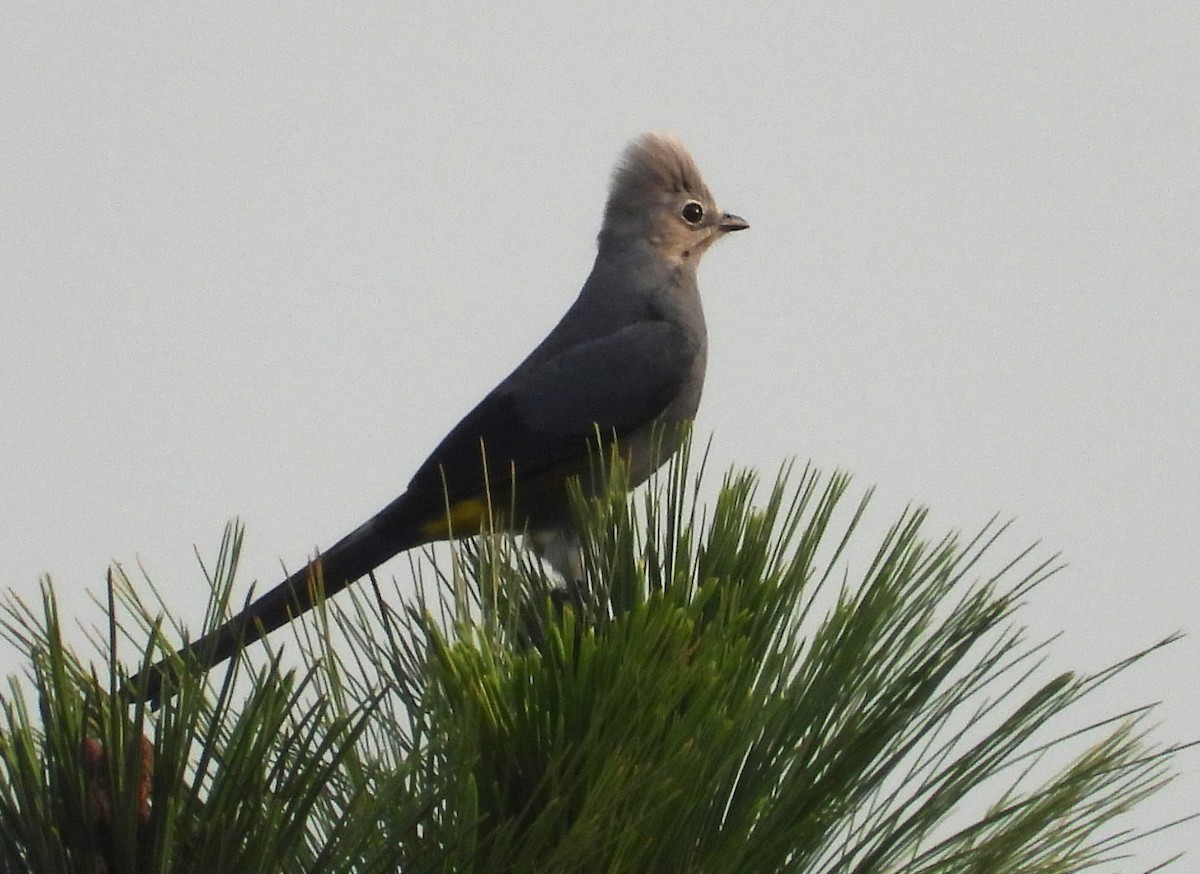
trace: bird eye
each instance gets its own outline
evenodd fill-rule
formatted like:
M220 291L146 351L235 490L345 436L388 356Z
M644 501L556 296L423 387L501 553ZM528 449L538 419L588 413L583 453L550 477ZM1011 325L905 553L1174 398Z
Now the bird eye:
M704 218L704 207L698 202L693 200L686 203L681 212L683 219L691 225L697 225Z

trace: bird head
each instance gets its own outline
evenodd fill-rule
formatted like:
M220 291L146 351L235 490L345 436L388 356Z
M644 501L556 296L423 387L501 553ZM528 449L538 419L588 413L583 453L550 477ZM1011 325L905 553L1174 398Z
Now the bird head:
M692 157L677 136L663 133L647 133L630 143L614 171L599 242L601 248L639 243L648 245L660 256L674 263L694 265L708 248L725 233L748 228L748 223L740 217L721 210L704 182Z

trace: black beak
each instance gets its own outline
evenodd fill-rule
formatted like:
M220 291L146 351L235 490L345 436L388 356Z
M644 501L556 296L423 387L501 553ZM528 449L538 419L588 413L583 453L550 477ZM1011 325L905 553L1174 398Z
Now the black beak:
M749 225L747 221L739 216L729 213L723 213L718 223L719 230L723 233L747 229Z

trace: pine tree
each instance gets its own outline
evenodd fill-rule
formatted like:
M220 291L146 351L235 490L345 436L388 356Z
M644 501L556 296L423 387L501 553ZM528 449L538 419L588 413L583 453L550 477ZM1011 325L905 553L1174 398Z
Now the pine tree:
M215 872L920 872L1055 872L1150 869L1145 859L1164 851L1145 842L1135 859L1126 814L1169 780L1173 748L1153 744L1145 727L1149 708L1130 708L1094 725L1078 725L1073 705L1158 646L1093 675L1042 676L1046 643L1030 642L1017 617L1024 596L1057 567L1028 550L997 563L1004 526L928 539L926 512L910 509L865 553L867 496L851 503L848 477L787 468L768 490L749 472L730 473L707 509L685 454L647 488L627 496L619 463L606 472L612 488L599 498L576 494L587 578L566 590L500 533L462 545L385 596L375 579L325 607L297 632L304 665L285 670L275 642L257 646L211 678L190 677L159 713L127 703L122 656L147 664L172 649L180 628L152 620L158 611L118 569L110 577L96 668L64 644L60 608L48 583L38 609L10 596L4 607L3 634L28 658L28 676L10 679L0 734L0 871ZM214 593L206 629L227 612L243 531L231 525L208 577Z

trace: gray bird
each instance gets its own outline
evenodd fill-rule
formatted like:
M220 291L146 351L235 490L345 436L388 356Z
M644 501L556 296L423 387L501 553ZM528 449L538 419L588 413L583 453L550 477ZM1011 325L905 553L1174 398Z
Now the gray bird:
M527 534L527 542L571 583L579 573L566 481L587 474L595 449L616 443L628 463L630 487L640 484L678 448L680 427L697 412L706 368L707 338L696 273L701 255L724 234L749 227L744 219L720 210L684 145L673 136L651 132L630 143L614 171L593 269L575 302L542 343L447 435L414 475L405 492L319 557L325 594L331 596L400 552L434 541L477 534L489 521L488 506L504 509L506 525ZM129 687L155 703L168 693L176 670L209 669L312 607L311 566L293 574L224 625L180 650L181 661L163 660L132 680Z

